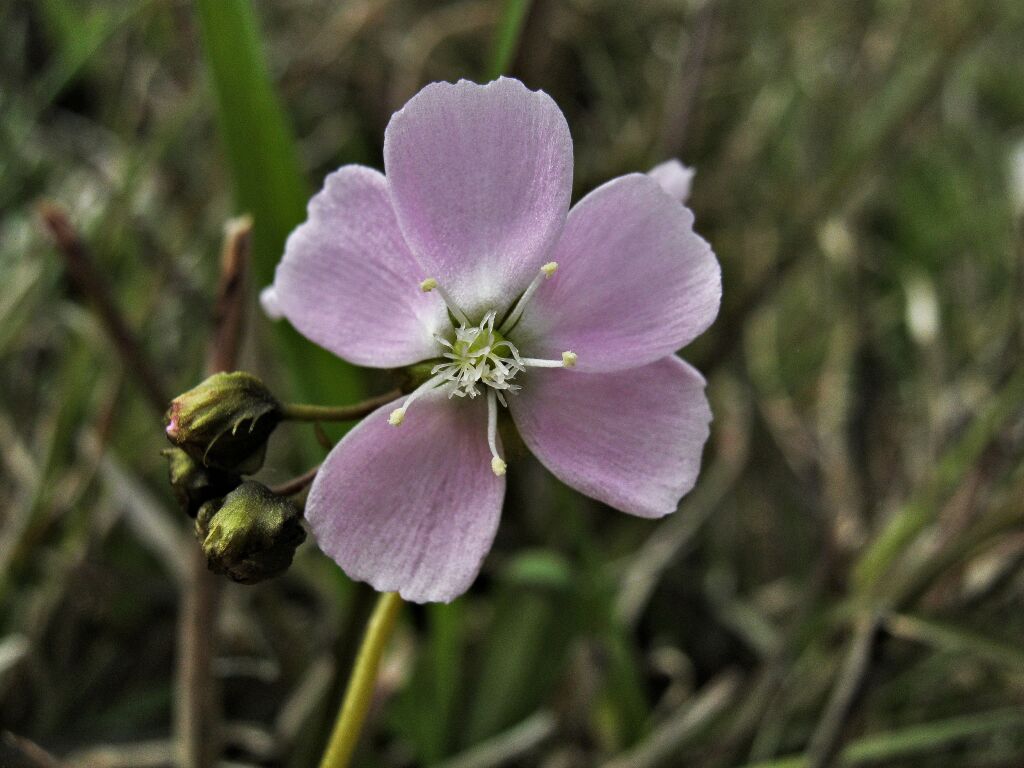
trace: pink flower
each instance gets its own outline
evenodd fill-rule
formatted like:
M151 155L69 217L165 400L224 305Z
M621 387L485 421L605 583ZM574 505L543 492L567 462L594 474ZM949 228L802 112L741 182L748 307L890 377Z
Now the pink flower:
M573 158L568 125L552 98L505 77L484 86L465 81L429 84L392 117L384 138L385 175L369 168L346 165L328 177L323 190L310 201L308 220L293 232L264 303L270 313L285 316L305 336L354 364L391 369L429 361L430 378L414 392L368 416L330 452L311 489L305 513L320 547L352 577L415 602L449 601L470 588L494 539L504 495L506 466L496 426L499 410L506 408L526 444L548 469L569 486L625 512L653 519L670 513L695 483L711 417L701 374L673 355L706 329L717 314L721 291L719 266L708 244L693 232L693 214L680 203L692 174L676 162L659 166L654 175L632 174L614 179L590 193L569 211Z

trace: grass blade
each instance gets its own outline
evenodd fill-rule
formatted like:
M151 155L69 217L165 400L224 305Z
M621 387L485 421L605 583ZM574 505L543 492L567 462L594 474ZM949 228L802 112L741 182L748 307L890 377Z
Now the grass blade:
M895 636L923 643L939 650L971 656L1005 668L1012 672L1019 672L1024 669L1024 651L1009 643L973 632L952 624L910 615L893 615L886 620L887 629Z
M255 272L260 285L270 282L285 239L293 227L303 219L308 189L300 169L296 146L272 87L262 51L257 24L251 4L242 0L197 0L196 5L212 86L217 102L217 119L233 178L239 208L254 215L256 229L254 263Z
M1006 731L1020 732L1024 725L1024 711L1016 708L1007 708L983 713L952 718L861 738L851 743L843 752L842 763L848 766L862 765L932 752L943 749L956 742ZM807 764L806 757L794 756L748 765L744 768L804 768Z
M520 36L531 4L531 0L506 0L501 18L495 31L488 67L486 71L485 81L493 80L508 72L515 54Z
M240 212L250 213L254 219L253 270L258 287L270 283L289 232L304 219L309 190L301 170L295 141L272 85L261 46L259 29L251 4L245 0L196 0L196 7L213 91L217 102L217 120L233 178L236 200ZM278 333L288 366L299 383L300 394L305 398L345 402L357 399L363 394L356 370L302 338L283 322Z

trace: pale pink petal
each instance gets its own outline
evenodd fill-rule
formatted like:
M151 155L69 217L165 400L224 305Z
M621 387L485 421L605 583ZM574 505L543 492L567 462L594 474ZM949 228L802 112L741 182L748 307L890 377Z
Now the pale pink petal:
M436 278L466 313L475 318L491 308L501 312L522 291L545 261L563 226L570 201L573 155L568 125L554 101L546 93L528 90L519 80L502 78L483 86L466 81L429 84L392 117L385 134L384 162L398 219L409 244L429 274L419 276Z
M284 314L280 306L277 296L276 290L272 284L262 289L259 295L260 304L264 312L268 318L275 321L283 318Z
M664 193L655 181L641 173L616 178L590 193L573 208L552 258L559 263L557 273L542 283L510 337L526 356L558 359L564 350L578 353L578 370L619 370L652 362L685 346L708 327L717 315L721 293L720 267L709 245L693 231L693 214Z
M399 427L388 424L388 415L397 403L382 407L353 429L331 452L315 478L304 512L321 549L339 564L351 578L369 583L378 591L397 591L407 600L415 602L448 602L468 590L492 544L498 524L505 487L505 478L493 475L486 435L486 405L483 400L450 399L438 390L415 401Z
M656 181L665 192L683 204L687 203L691 190L692 182L696 172L693 168L684 165L677 159L672 159L659 164L649 171L648 175Z
M324 189L310 200L307 220L288 237L284 257L276 269L269 310L281 312L304 336L352 363L373 367L396 367L411 364L436 355L439 347L432 335L447 326L445 307L436 295L423 293L419 287L421 270L407 247L396 222L384 176L373 169L346 165L326 178Z
M612 373L583 373L562 369L536 369L523 376L523 389L508 401L512 416L527 446L553 474L568 485L615 508L642 517L657 518L675 510L681 497L692 488L699 473L702 449L708 437L711 412L704 393L705 381L695 369L672 355L644 367Z

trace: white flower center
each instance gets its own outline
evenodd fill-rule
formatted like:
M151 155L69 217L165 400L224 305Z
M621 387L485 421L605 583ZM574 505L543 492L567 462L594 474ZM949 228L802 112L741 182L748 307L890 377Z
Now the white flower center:
M463 324L456 330L454 343L438 335L437 340L448 349L442 355L447 361L434 366L430 374L442 376L442 385L450 382L449 397L457 396L474 398L479 394L481 385L492 388L503 405L507 406L503 391L513 392L521 388L511 382L525 367L515 346L493 329L496 313L490 310L478 326L468 327Z
M499 456L496 445L497 419L497 402L507 408L506 393L513 394L521 387L512 382L518 373L530 367L574 367L578 356L570 351L563 352L560 361L521 357L515 345L503 336L518 323L526 306L543 280L551 277L557 269L557 263L549 262L543 266L502 324L499 330L495 330L496 311L488 311L478 325L473 325L435 278L429 278L420 283L421 291L428 292L436 290L459 325L452 342L438 334L437 340L446 350L441 356L445 359L431 369L431 377L408 395L402 405L391 412L388 422L395 426L402 425L408 409L419 396L438 388L445 388L449 397L473 398L485 393L488 399L487 441L492 456L491 468L495 475L505 475L506 462Z

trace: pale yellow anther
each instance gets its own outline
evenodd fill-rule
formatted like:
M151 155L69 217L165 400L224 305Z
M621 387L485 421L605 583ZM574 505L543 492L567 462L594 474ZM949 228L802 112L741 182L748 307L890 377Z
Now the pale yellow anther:
M507 465L505 461L499 457L493 456L491 463L491 469L496 476L504 476L506 473Z
M577 360L577 354L571 351L566 351L562 353L562 361L563 367L570 368L575 367Z
M388 418L388 423L393 426L401 425L404 419L405 413L405 407L400 407L391 412Z
M548 279L554 274L558 267L558 263L553 261L545 264L541 267L541 271L542 271Z
M421 282L420 287L421 291L425 292L429 292L433 290L437 287L438 283L436 279L432 278L427 278Z

